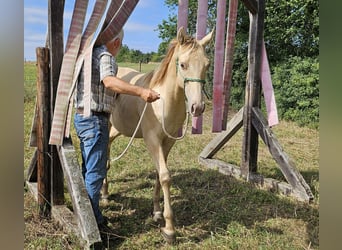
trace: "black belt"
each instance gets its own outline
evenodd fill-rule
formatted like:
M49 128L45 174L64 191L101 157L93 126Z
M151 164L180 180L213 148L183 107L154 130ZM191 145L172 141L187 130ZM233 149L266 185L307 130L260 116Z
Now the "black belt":
M93 115L100 116L104 116L109 117L110 115L110 113L102 111L101 112L95 111L92 110L91 113ZM83 116L84 110L83 108L77 108L76 111L77 114L82 114Z

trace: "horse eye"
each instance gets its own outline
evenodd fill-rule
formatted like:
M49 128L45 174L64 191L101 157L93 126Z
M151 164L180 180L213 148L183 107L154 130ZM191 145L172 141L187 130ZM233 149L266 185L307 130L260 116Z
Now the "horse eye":
M180 65L183 70L185 70L187 67L188 66L184 63L181 63Z

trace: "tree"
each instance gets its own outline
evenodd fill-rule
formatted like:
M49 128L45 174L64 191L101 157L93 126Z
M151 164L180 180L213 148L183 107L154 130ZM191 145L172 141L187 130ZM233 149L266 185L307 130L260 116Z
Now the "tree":
M300 58L312 64L318 58L319 52L319 9L318 0L291 0L285 1L267 0L265 12L264 38L271 70L283 63L288 63L288 59L293 57ZM243 105L246 75L248 67L247 58L249 30L249 17L248 12L243 3L239 2L235 42L234 61L231 94L231 103L234 108L238 108ZM166 0L164 1L170 10L170 14L167 20L163 20L158 26L159 36L163 41L159 48L158 52L161 54L165 53L170 40L176 36L177 18L177 14L176 9L178 5L178 0ZM189 0L188 29L188 34L195 34L197 9L197 1L193 0ZM213 61L214 46L212 45L207 47L207 52L211 62L211 67L208 69L206 91L211 98L213 67ZM208 20L207 24L209 30L215 27L216 21L216 8L217 0L208 0ZM294 60L290 65L294 68L296 63L300 63L300 60ZM312 70L315 67L307 67Z

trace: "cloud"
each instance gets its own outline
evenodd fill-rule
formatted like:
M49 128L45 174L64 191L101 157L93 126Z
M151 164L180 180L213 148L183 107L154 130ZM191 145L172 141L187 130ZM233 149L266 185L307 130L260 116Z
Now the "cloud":
M48 16L47 11L47 9L43 8L37 8L29 7L25 7L24 10L24 20L25 24L27 22L33 24L42 24L47 25Z
M143 31L149 32L153 31L155 28L154 26L142 24L141 23L133 22L128 21L124 27L125 32L126 31L129 31L134 32L132 31L145 32Z

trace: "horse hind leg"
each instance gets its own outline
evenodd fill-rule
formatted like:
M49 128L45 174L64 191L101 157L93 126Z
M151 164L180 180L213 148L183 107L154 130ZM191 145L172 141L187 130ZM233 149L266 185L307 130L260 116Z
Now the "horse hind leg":
M112 142L121 134L109 123L110 130L108 147L107 148L107 172L105 178L104 178L102 187L101 192L101 200L104 205L108 204L109 202L109 195L108 188L109 184L108 181L107 174L111 166L111 163L110 154Z

